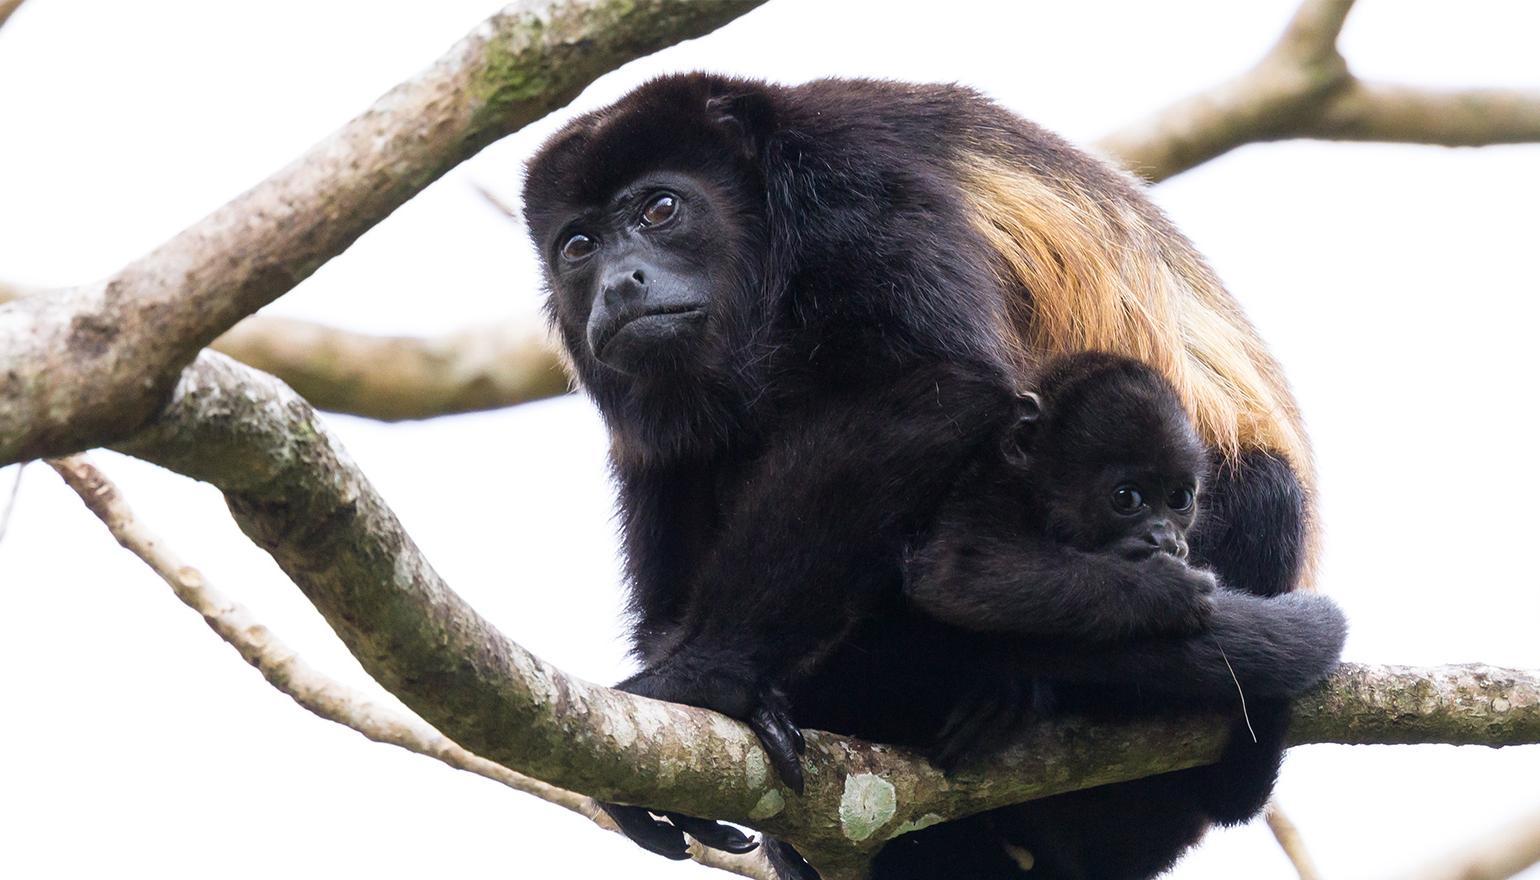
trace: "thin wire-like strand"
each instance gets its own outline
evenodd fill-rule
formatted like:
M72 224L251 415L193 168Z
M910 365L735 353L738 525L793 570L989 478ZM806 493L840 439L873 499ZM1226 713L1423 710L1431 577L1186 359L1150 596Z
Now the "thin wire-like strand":
M1250 719L1243 689L1224 650L1216 636L1212 638L1223 659L1238 693L1244 720L1255 744L1258 740Z
M23 476L26 466L25 462L18 465L7 502L0 512L0 540L3 540L8 530L13 513L16 507Z

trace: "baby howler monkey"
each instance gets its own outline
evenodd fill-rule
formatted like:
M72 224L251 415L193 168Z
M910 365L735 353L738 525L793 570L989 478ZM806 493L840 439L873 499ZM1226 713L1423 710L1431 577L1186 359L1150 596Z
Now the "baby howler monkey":
M1209 570L1188 563L1190 541L1202 530L1201 489L1209 469L1206 451L1173 388L1158 372L1131 358L1093 352L1057 358L1043 367L1035 394L1025 394L955 484L927 538L911 556L906 575L906 596L920 610L953 626L998 634L999 662L978 667L1014 670L1014 675L981 675L960 698L932 746L932 757L946 769L1005 741L1029 718L1068 712L1110 719L1239 707L1241 716L1219 765L1076 793L1012 807L1013 842L1034 853L1047 877L1143 877L1162 869L1211 822L1239 822L1257 811L1270 793L1285 744L1289 699L1324 678L1335 664L1345 632L1341 614L1328 599L1304 595L1265 598L1224 587ZM1278 639L1276 621L1293 618L1293 639Z
M1188 565L1187 531L1194 525L1200 480L1206 469L1206 452L1168 382L1138 361L1106 354L1086 353L1053 360L1038 381L1039 393L1022 395L1016 415L1004 423L996 444L987 444L955 486L928 539L912 558L906 587L910 600L934 617L972 630L1106 642L1152 635L1184 635L1202 631L1212 610L1215 579L1210 572Z
M1215 575L1188 564L1187 534L1197 518L1199 486L1207 467L1207 454L1172 387L1156 371L1130 358L1092 352L1062 357L1047 364L1037 382L1038 393L1021 395L1015 414L1003 420L995 442L986 443L944 503L933 532L912 558L906 583L907 596L917 607L945 622L975 630L1083 644L1122 642L1149 636L1189 636L1204 630L1214 608ZM948 768L975 751L1005 741L1034 703L1041 710L1053 694L1045 682L1016 678L984 678L956 708L934 747L933 758Z

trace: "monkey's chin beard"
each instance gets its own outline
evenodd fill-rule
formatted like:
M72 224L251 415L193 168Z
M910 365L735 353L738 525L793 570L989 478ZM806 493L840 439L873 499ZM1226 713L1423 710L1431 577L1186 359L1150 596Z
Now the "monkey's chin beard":
M629 319L601 338L594 341L592 349L597 360L612 369L627 375L646 376L670 373L682 369L690 369L698 354L706 320L706 313L698 307L672 311L648 313Z

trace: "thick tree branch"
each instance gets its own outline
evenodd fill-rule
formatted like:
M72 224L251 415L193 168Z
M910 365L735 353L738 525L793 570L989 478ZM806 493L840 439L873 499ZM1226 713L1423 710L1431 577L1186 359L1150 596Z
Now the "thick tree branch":
M571 380L554 344L543 330L512 320L434 336L385 336L361 333L308 321L257 314L242 321L208 347L276 376L321 409L390 421L421 418L511 406L563 394L571 389ZM42 289L0 280L0 303L50 293Z
M1148 118L1105 136L1096 146L1111 158L1151 182L1166 179L1248 143L1297 138L1398 142L1467 146L1540 141L1540 92L1496 89L1440 92L1401 86L1364 83L1353 76L1335 45L1354 0L1305 0L1271 50L1251 69L1229 81L1175 103Z
M240 526L273 556L322 613L371 675L431 724L477 754L557 786L599 797L739 821L793 840L830 876L856 870L885 839L931 822L1052 794L1214 761L1226 725L1206 717L1104 728L1071 722L1036 728L1015 747L949 778L905 750L816 732L809 737L807 796L797 798L780 788L756 742L744 727L712 713L635 697L568 677L507 640L449 590L306 404L280 383L217 355L205 354L187 370L167 411L120 449L221 487ZM1500 744L1540 742L1540 676L1473 665L1432 669L1349 666L1297 709L1296 742L1422 742Z
M59 295L30 297L0 307L0 463L74 451L124 436L151 417L195 353L249 314L291 288L430 182L495 139L565 104L596 76L628 60L706 32L754 7L759 0L529 0L509 7L477 28L427 72L401 85L293 163L107 280Z
M448 766L479 775L582 815L612 831L619 830L589 798L536 780L470 753L415 716L373 702L359 692L324 675L252 616L248 609L210 583L200 571L182 561L165 540L154 534L137 518L115 485L83 455L48 462L119 542L165 580L180 601L201 615L209 627L263 675L271 685L317 716L355 730L369 739L439 760ZM748 877L774 880L762 856L737 856L697 847L694 854L700 862Z

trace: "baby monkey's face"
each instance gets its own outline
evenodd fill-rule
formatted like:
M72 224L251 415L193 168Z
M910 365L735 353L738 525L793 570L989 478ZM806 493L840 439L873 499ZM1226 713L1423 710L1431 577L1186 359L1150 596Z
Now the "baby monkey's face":
M1157 473L1139 469L1113 467L1100 483L1103 511L1098 530L1104 544L1118 543L1128 552L1147 544L1151 552L1163 552L1185 559L1188 553L1186 535L1196 516L1198 491L1196 475L1188 473ZM1105 487L1109 483L1113 486L1109 492Z
M1017 422L1008 449L1030 474L1029 484L1056 538L1087 552L1114 548L1120 555L1140 557L1162 552L1184 559L1188 553L1187 533L1196 519L1205 452L1182 411L1162 398L1134 398L1126 393L1081 395L1068 403L1045 402L1035 395L1022 395Z
M1187 533L1194 523L1198 509L1198 481L1196 473L1188 470L1161 470L1122 461L1105 459L1097 461L1061 462L1033 484L1041 488L1047 521L1058 539L1089 552L1114 548L1122 555L1139 557L1161 552L1185 559L1188 553Z

